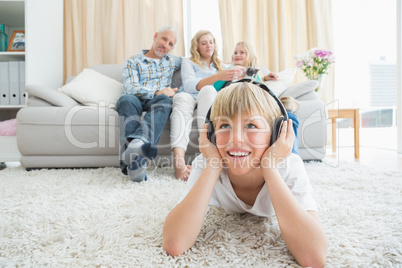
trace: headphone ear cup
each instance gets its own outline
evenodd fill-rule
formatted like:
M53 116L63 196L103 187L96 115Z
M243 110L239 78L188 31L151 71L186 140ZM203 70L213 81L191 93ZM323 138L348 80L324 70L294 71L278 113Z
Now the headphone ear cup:
M271 146L277 140L280 134L282 126L282 124L285 120L285 118L284 117L280 117L278 118L277 118L273 125L273 128L271 136Z
M207 135L207 136L211 143L215 145L216 147L216 137L214 132L214 128L212 122L211 118L210 120L211 109L211 107L207 113L205 123L208 124Z
M207 136L208 138L215 147L216 145L216 136L214 132L214 128L212 123L213 122L209 120L208 125L208 129Z

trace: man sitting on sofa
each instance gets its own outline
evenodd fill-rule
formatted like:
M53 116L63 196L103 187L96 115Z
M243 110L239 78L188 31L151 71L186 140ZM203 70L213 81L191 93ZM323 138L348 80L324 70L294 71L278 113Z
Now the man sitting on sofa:
M121 140L121 153L120 164L123 173L129 176L131 180L139 182L147 179L146 174L147 160L151 160L157 156L157 146L162 130L170 115L172 106L172 98L178 89L170 87L174 71L180 68L181 64L181 58L168 54L175 46L177 39L177 31L171 27L163 27L159 32L155 33L153 44L150 50L144 50L140 53L131 57L125 62L126 66L123 71L123 78L124 92L117 102L116 107L120 120L119 124ZM141 116L144 110L146 113L141 121Z

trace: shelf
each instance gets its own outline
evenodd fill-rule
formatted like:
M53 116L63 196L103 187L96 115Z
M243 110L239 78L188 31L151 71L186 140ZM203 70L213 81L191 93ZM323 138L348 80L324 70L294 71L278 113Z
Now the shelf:
M26 107L26 105L0 105L0 110L16 110Z
M25 59L25 52L0 52L0 61L4 62L5 61L24 61Z
M0 52L0 56L25 56L25 52Z

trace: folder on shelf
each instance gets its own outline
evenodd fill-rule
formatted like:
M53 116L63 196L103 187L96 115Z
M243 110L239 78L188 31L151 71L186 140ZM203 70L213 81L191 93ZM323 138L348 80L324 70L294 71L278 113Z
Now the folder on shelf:
M20 103L20 96L19 77L19 62L17 61L10 61L9 64L9 85L10 93L9 91L10 99L10 105L19 105Z
M25 61L20 61L19 64L19 87L20 99L20 103L21 105L25 105L26 101L25 84Z
M7 62L0 62L0 105L8 105L10 104L9 93L9 63Z

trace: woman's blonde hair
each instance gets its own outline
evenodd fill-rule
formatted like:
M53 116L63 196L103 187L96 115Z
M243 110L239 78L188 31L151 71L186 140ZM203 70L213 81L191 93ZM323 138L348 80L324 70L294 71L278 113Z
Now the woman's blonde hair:
M247 54L246 61L246 65L245 67L259 68L258 60L256 54L256 52L253 46L249 42L245 41L241 41L236 44L235 48L238 46L242 46L245 50ZM233 61L234 53L233 53L232 57L232 61Z
M215 67L216 68L220 71L223 70L222 62L221 61L218 57L217 46L215 38L210 31L204 30L199 30L194 36L191 41L191 48L190 50L191 56L190 60L194 62L196 64L204 68L203 63L203 59L201 55L198 50L199 42L201 37L208 34L213 38L214 44L214 52L212 56L212 62Z
M216 121L220 118L234 118L236 115L246 113L251 116L257 113L265 117L272 129L275 120L280 117L282 113L278 104L274 98L269 93L258 86L247 82L243 82L239 83L235 83L221 90L218 94L211 109L210 117L216 130Z

